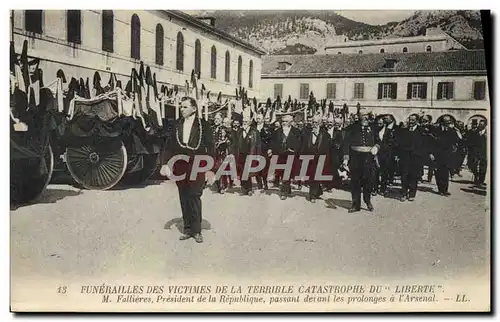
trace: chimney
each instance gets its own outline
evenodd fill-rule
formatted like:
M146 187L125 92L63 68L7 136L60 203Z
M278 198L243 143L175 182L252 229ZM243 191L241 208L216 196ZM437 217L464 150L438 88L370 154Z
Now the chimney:
M197 17L197 19L215 28L216 19L215 17L211 17L205 16L203 17Z

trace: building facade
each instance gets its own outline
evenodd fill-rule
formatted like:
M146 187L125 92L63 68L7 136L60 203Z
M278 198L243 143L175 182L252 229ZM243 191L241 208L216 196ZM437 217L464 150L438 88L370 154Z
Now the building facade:
M284 101L289 97L307 104L311 91L317 100L326 99L333 102L335 107L340 107L347 103L351 112L355 112L357 103L379 114L391 113L399 120L405 119L412 113L421 113L430 114L435 119L444 114L451 114L458 120L466 122L474 115L489 116L490 106L484 50L464 51L432 52L397 54L372 54L277 56L264 56L261 86L263 99L269 98L274 99L279 95Z
M346 39L342 42L338 42L330 44L325 47L324 52L318 51L319 54L352 54L375 53L399 53L428 52L466 49L465 47L452 37L438 28L427 28L425 36L406 37L375 40L355 41L349 41Z
M141 61L151 68L151 72L156 74L158 86L162 84L183 86L190 77L193 69L200 74L200 82L213 93L221 92L226 96L235 96L235 89L241 85L248 90L249 97L259 96L262 51L215 28L213 19L207 22L179 11L169 10L131 11L127 10L15 10L11 12L12 27L12 36L16 49L20 54L24 40L29 40L28 55L41 59L40 67L44 73L44 81L49 82L56 79L57 70L63 69L67 77L83 78L92 80L95 71L99 71L104 82L107 82L106 73L114 72L124 85L128 81L132 68L139 68Z

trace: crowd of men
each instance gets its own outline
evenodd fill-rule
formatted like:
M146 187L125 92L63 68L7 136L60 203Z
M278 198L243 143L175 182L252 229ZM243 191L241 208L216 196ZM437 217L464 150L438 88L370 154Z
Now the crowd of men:
M330 182L311 180L295 182L299 188L303 185L309 186L308 200L314 202L322 195L323 191L342 187L344 181L343 174L348 173L350 178L352 198L351 212L359 211L361 206L361 191L368 210L373 211L371 196L379 194L387 196L397 174L401 177L401 201L413 201L416 197L418 181L424 181L424 166L428 166L427 181L431 181L435 175L438 193L443 196L449 196L449 179L456 175L461 176L460 172L466 158L468 167L474 175L474 184L479 186L484 185L487 166L487 147L486 120L482 119L467 129L462 122L457 122L450 116L444 116L435 124L429 115L411 114L407 120L398 124L392 115L375 116L361 108L358 113L350 116L348 123L333 113L329 117L318 114L304 121L295 121L292 115L287 114L273 122L262 114L258 114L254 117L244 116L239 120L223 119L222 115L217 114L213 121L212 128L216 154L216 168L221 165L227 155L234 155L240 176L248 155L263 155L267 160L274 155L278 155L278 163L284 164L290 155L296 157L291 170L291 179L298 175L301 161L297 158L301 154L316 156L309 164L307 174L312 178L320 156L325 154L327 167L325 171L334 177ZM258 189L269 190L268 178L273 178L273 185L280 188L280 199L284 200L292 193L291 186L292 180L283 180L283 170L278 170L272 174L268 174L268 161L265 168L254 176ZM217 190L222 194L234 185L232 178L223 175L216 183ZM242 194L252 195L253 189L252 176L241 183Z

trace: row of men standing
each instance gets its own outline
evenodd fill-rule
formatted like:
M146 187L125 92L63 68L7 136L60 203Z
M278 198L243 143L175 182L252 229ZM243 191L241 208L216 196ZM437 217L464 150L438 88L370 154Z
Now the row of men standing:
M302 128L294 127L291 115L284 115L278 128L274 128L269 121L259 114L254 121L247 117L243 119L241 128L236 121L232 129L224 127L220 116L216 117L213 128L218 154L218 160L223 160L228 153L235 155L240 175L247 155L260 154L266 157L268 162L270 156L277 155L279 164L285 164L289 155L296 157L300 154L315 155L314 159L309 164L307 175L312 176L320 155L327 155L327 165L326 174L332 174L334 178L333 182L320 182L309 179L309 198L313 203L322 193L322 187L340 186L339 170L343 168L350 170L353 205L351 211L358 211L361 203L361 190L368 210L373 210L371 195L381 194L387 196L389 186L393 180L397 167L400 173L402 185L400 201L413 201L416 196L418 182L422 177L424 164L435 170L438 194L449 197L449 176L454 166L453 155L463 138L453 126L453 120L448 116L443 117L439 124L431 125L427 117L420 118L417 114L410 115L406 127L398 126L392 116L388 115L373 123L365 109L360 109L356 121L344 128L341 127L341 120L330 118L323 125L319 116L314 117ZM485 123L480 121L483 136L478 137L475 132L470 132L470 143L469 163L478 182L484 181L486 166L484 131ZM290 180L282 180L283 171L275 171L275 183L282 181L280 187L280 196L283 201L291 192ZM267 189L267 167L256 176L258 189ZM222 178L218 187L222 194L231 184L231 180ZM242 183L243 194L252 194L251 179ZM298 174L300 163L296 159L291 171L292 177Z

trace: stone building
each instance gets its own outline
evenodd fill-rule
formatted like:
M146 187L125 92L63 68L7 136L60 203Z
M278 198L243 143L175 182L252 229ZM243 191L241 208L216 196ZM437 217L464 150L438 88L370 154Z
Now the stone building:
M343 42L336 42L329 44L325 47L323 52L318 51L318 54L346 54L350 53L354 54L373 53L404 53L445 51L450 50L467 49L447 33L438 28L428 28L424 36L405 37L397 38L391 38L375 40L349 41L345 38Z
M465 122L475 115L489 116L490 108L485 57L484 50L459 50L453 51L406 53L386 53L330 55L267 56L263 57L261 88L263 99L269 97L273 99L279 95L285 101L289 96L307 104L311 91L317 100L327 98L328 104L331 100L336 108L347 104L351 112L355 112L357 103L378 114L391 113L399 120L405 119L409 114L422 112L432 115L434 119L444 114L450 114Z
M247 89L249 97L259 96L262 51L245 42L215 28L215 19L198 19L180 11L168 10L133 11L125 10L13 10L11 14L11 30L17 53L21 52L23 42L27 39L29 44L28 55L42 59L40 65L44 73L44 81L49 82L55 79L57 70L61 68L68 77L85 78L89 77L91 82L95 71L99 71L104 82L107 82L109 72L115 73L124 84L128 81L132 67L139 68L141 60L151 68L151 72L155 73L159 84L174 84L182 86L189 78L193 69L200 74L200 81L213 93L221 92L226 96L235 96L235 89L241 85Z

